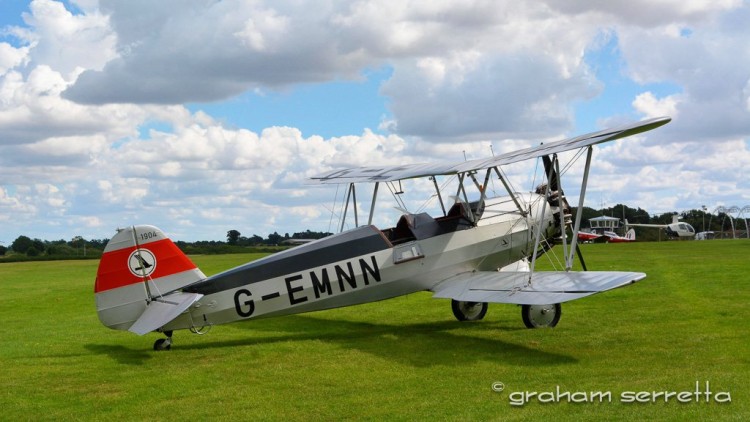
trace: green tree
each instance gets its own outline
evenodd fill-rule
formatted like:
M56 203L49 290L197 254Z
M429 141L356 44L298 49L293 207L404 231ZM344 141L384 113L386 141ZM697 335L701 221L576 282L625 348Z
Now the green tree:
M273 245L279 245L284 239L283 237L276 232L273 233L268 235L268 244Z
M240 231L235 230L231 230L227 232L227 243L231 245L236 245L241 235Z
M29 237L21 235L12 242L11 248L14 252L22 254L26 254L29 249L33 246L33 241Z

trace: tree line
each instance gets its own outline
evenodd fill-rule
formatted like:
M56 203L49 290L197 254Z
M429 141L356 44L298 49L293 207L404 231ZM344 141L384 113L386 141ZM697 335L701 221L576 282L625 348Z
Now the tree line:
M272 233L264 238L256 234L248 237L241 234L238 230L233 229L226 232L226 241L198 241L194 242L176 241L177 246L186 254L208 254L258 252L274 252L293 245L298 241L319 239L332 234L328 232L307 231L281 235L277 232ZM31 259L51 259L100 258L109 239L87 239L77 236L70 240L49 241L31 238L21 235L8 246L0 245L0 256L3 261ZM674 213L664 213L653 216L642 208L632 208L622 204L618 204L612 207L597 210L584 206L582 210L581 228L588 227L588 219L604 215L626 220L631 223L650 224L670 224ZM696 231L713 231L717 233L717 238L731 237L730 216L723 213L713 214L694 209L679 214L681 221L692 225ZM638 241L648 241L665 240L660 229L640 227L636 228ZM735 227L738 236L747 237L744 224L735 221Z
M63 256L65 257L96 258L100 257L102 252L109 239L92 239L88 240L78 236L68 241L63 239L52 241L41 240L37 238L32 239L27 236L21 235L12 242L8 247L0 245L0 256L22 256L34 258Z
M287 232L283 236L276 232L270 234L265 239L255 234L250 237L242 236L240 232L236 230L229 230L226 236L227 240L227 244L231 245L248 246L258 246L262 245L271 246L278 246L287 243L291 243L292 240L315 240L329 236L333 233L327 232L316 232L308 230L301 232L294 233L291 237Z
M109 239L87 239L77 236L70 240L62 240L48 241L21 235L8 246L0 245L0 256L4 262L31 259L95 259L100 258ZM175 241L176 245L186 254L215 254L257 252L274 252L292 245L291 239L303 240L318 239L329 235L332 233L308 231L281 235L276 232L270 234L264 238L255 234L250 237L244 237L238 230L229 230L227 234L227 241L199 241L193 242Z

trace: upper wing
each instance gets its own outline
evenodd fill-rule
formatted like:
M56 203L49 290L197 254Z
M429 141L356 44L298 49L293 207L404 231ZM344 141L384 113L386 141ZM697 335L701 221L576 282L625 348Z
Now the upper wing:
M548 143L496 156L491 158L449 163L392 165L393 166L373 166L342 169L311 177L310 184L328 184L391 181L436 175L448 175L513 163L541 156L575 149L618 139L654 129L671 121L671 117L661 117L641 121L620 127L587 134L573 138Z
M582 298L597 293L634 283L646 277L645 273L627 272L591 272L534 272L529 284L529 272L472 272L457 275L442 282L432 289L435 298L447 298L470 302L482 302L505 303L528 305L544 305L564 302Z

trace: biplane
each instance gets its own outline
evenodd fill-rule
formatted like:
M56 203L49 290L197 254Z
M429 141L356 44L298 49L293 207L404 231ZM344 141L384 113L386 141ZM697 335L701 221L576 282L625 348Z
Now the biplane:
M310 178L310 184L344 184L348 187L340 232L207 277L160 229L146 224L119 229L107 245L99 265L95 285L96 307L101 322L107 327L143 335L154 331L166 334L154 342L154 350L170 350L173 331L184 329L201 334L213 325L335 308L377 301L421 291L431 291L435 298L450 299L453 315L460 321L480 320L485 316L489 303L520 304L523 323L531 328L556 326L561 316L561 303L634 283L645 278L645 273L618 271L587 271L576 241L581 219L580 212L574 218L562 188L559 153L575 150L586 155L577 208L583 205L594 145L652 130L669 122L671 118L661 117L487 158L456 163L392 165L341 169ZM403 211L393 226L382 229L371 224L380 186L422 177L434 185L441 215ZM517 193L502 172L505 165L539 158L543 161L546 180L532 192ZM535 271L536 259L555 244L563 245L564 268L559 271ZM367 223L359 224L355 184L372 184L372 199ZM456 193L445 199L436 178L443 176L457 179ZM505 188L502 195L488 195L487 184L496 180ZM344 222L350 201L355 218L354 228L344 230ZM577 253L584 271L571 270Z

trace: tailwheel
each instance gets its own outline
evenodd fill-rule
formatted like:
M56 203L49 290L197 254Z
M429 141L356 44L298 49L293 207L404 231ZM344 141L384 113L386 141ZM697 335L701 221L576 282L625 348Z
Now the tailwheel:
M488 309L488 304L485 302L469 302L452 300L452 310L455 317L460 321L474 321L483 319Z
M161 338L157 340L156 340L152 349L156 351L171 350L171 344L172 342L170 338Z
M559 321L561 316L561 306L558 302L557 304L543 305L522 305L522 318L524 323L527 328L532 328L555 327Z
M165 338L161 338L155 341L153 348L154 351L158 351L171 350L172 340L172 331L166 331L165 334L167 337Z

